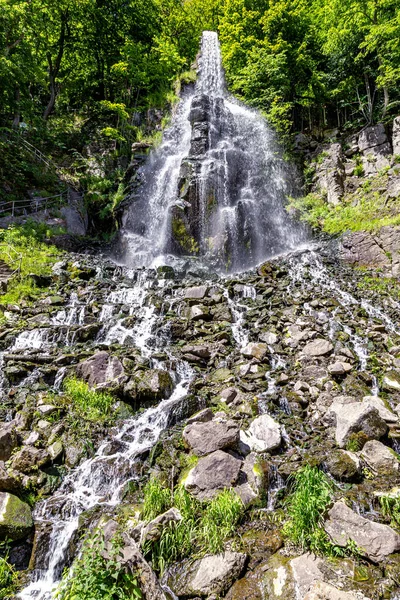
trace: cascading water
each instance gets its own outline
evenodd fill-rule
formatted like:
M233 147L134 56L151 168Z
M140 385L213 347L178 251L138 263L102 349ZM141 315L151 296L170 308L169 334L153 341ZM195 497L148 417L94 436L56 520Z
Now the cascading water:
M198 80L194 88L185 92L174 117L171 128L167 130L160 148L152 154L141 172L142 182L125 215L119 248L121 262L135 266L170 261L169 255L198 255L228 271L238 271L259 263L266 258L294 248L305 240L305 231L301 226L291 221L284 208L285 199L293 190L293 173L280 157L273 133L259 113L246 107L229 95L226 89L217 33L203 32Z

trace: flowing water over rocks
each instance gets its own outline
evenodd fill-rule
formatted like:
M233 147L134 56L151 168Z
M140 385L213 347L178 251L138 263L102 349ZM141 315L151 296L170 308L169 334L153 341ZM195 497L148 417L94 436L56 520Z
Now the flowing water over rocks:
M173 261L172 255L197 255L227 271L238 271L259 263L267 257L293 249L306 239L305 232L301 226L291 221L284 209L284 203L288 195L294 192L294 171L279 157L279 150L272 131L260 115L239 103L226 90L217 33L203 32L198 81L192 89L186 91L178 107L171 127L165 134L161 147L153 153L141 172L142 183L137 190L125 215L119 250L121 262L129 265L150 264L154 261Z

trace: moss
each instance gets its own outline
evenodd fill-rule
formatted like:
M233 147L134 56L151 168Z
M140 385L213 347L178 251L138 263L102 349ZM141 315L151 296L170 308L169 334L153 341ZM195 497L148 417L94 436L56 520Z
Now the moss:
M188 233L186 226L183 220L178 217L174 217L172 220L172 232L174 240L178 243L182 250L190 254L198 254L199 250L199 246L193 236Z

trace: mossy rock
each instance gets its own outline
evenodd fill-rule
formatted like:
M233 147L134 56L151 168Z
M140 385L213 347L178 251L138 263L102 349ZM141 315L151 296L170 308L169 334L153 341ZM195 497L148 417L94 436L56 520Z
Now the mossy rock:
M10 540L15 541L23 539L29 535L33 526L32 514L29 505L22 501L17 497L8 493L0 493L0 541Z

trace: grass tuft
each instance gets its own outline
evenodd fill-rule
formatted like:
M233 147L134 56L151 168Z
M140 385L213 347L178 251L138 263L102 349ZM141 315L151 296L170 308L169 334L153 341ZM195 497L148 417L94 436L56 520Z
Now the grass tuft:
M99 422L109 420L112 412L112 407L115 402L115 400L111 394L90 389L87 383L74 377L65 380L63 387L68 398L73 404L74 411L85 420Z

